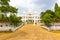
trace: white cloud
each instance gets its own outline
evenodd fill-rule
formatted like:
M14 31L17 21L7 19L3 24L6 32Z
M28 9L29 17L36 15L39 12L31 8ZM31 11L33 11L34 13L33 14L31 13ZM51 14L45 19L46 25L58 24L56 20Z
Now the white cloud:
M35 6L31 3L34 1L30 0L11 0L10 5L18 7L18 6L28 8L33 8Z
M37 10L37 11L42 9L39 9L43 7L47 5L42 4L44 5L40 5L40 6L33 3L34 1L38 1L36 0L11 0L10 5L17 7L17 8L20 7L30 10L33 10L31 11L36 10ZM20 10L20 9L19 8L19 10Z
M58 5L60 6L60 0L57 0Z
M46 0L47 2L44 2L44 0L42 0L42 4L41 2L40 4L41 1L39 0L9 0L11 1L10 4L10 5L14 6L18 8L20 13L21 13L21 10L24 11L24 9L35 11L40 12L48 8L53 9L53 6L52 8L53 5L51 5L51 8L49 4L50 0L49 3L48 0ZM60 0L57 0L57 3L60 4ZM51 0L52 4L53 4L54 2ZM38 3L35 3L36 2Z

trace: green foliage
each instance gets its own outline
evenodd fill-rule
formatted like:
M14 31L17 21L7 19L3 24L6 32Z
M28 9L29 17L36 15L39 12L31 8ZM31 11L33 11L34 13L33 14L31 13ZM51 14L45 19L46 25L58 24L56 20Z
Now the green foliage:
M41 19L43 20L40 20L46 24L55 23L56 22L60 22L60 8L56 2L55 6L54 10L56 10L54 12L50 10L46 10L45 12L41 12Z
M15 7L9 6L9 10L8 8L9 12L13 13L17 13L18 8L17 10Z
M0 13L1 11L0 16L0 21L5 22L3 21L7 22L11 22L9 23L12 24L16 25L21 22L22 22L21 19L21 17L18 17L14 14L17 13L18 8L17 10L17 8L10 5L9 4L10 0L0 0ZM12 13L8 19L7 14L8 13L10 13L8 12ZM2 15L2 13L3 13L3 14Z
M60 8L56 2L55 7L55 13L56 17L60 19Z
M8 8L10 7L2 6L0 7L0 11L5 13L9 12Z
M55 9L54 7L55 11L55 13L58 9L58 5L59 4L55 3Z
M46 12L42 12L41 15L42 22L45 22L43 23L47 24L52 22L52 19L54 15L53 16L54 12L50 10L46 10Z
M9 5L10 0L0 0L0 5Z
M55 7L55 13L56 17L55 15L56 19L56 22L60 22L59 19L60 21L60 8L56 2Z
M3 14L0 14L0 22L3 22L5 18Z
M15 14L11 14L9 18L10 25L11 24L17 25L20 21L21 23L21 19L16 16Z
M10 0L0 0L0 6L1 4L0 9L0 11L6 14L4 15L7 16L7 13L11 12L12 13L17 13L17 11L18 9L9 5Z

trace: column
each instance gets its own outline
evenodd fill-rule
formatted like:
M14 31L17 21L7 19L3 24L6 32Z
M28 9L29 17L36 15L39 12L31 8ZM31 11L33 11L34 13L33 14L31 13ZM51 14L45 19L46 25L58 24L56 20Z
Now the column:
M34 26L35 24L35 16L34 18Z
M39 24L39 19L37 15L37 24Z
M27 18L26 20L26 14L25 17L25 23L28 23L26 22Z

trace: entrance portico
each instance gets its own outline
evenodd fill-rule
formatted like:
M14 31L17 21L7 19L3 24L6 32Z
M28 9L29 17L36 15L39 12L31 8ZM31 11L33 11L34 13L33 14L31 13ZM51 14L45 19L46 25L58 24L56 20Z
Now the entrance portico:
M35 13L29 12L25 12L20 16L22 17L22 21L26 23L28 23L28 21L32 22L34 25L39 23L40 19L40 16Z

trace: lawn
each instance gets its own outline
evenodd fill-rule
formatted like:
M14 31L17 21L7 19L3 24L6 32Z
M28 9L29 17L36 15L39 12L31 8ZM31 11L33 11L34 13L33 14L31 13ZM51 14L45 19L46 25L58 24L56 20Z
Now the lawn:
M18 31L12 32L0 32L0 40L60 40L60 31L59 33L55 32L57 33L50 31L48 31L42 28L38 25L28 24L25 25L17 30Z

